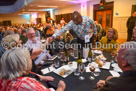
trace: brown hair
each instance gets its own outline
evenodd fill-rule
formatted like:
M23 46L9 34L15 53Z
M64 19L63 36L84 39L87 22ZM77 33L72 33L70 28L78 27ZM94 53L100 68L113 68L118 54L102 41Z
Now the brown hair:
M114 28L109 28L108 31L113 30L113 40L117 40L118 38L118 33L116 29Z

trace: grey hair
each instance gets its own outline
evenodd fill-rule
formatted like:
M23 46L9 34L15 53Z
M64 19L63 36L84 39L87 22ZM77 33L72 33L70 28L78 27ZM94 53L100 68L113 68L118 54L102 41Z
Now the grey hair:
M12 43L10 42L15 42L19 41L20 37L18 34L10 34L12 35L7 35L4 39L3 37L3 42Z
M127 61L127 62L131 67L133 70L136 70L136 42L133 41L127 42L122 45L123 46L125 47L120 50L124 49L126 50L122 53L121 59L122 58Z
M12 34L10 35L6 35L8 36L4 37L1 43L2 44L4 48L8 48L9 49L14 47L15 46L16 46L17 41L21 40L20 39L20 36L17 34Z
M28 32L32 30L35 31L34 28L31 27L27 29L27 35L28 33Z
M0 63L0 79L6 79L10 80L15 78L20 77L27 73L31 70L32 66L31 59L30 60L30 55L27 49L15 48L16 49L11 49L6 51L1 58ZM29 54L26 54L27 53Z

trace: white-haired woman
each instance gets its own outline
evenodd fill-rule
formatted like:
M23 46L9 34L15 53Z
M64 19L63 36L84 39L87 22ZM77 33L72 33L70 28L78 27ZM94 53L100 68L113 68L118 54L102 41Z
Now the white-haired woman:
M18 34L12 34L8 35L5 37L3 39L0 46L0 58L6 50L11 49L17 45L19 45L17 46L21 45L22 40L21 42L20 37Z
M27 49L15 48L13 49L7 50L3 55L1 58L0 63L0 91L51 91L51 90L47 88L41 83L35 79L33 78L23 76L29 74L32 68L32 60L31 60L29 51ZM63 81L60 81L58 85L58 87L56 91L64 91L65 87L65 85ZM47 79L44 79L44 76L39 77L43 80L45 80Z

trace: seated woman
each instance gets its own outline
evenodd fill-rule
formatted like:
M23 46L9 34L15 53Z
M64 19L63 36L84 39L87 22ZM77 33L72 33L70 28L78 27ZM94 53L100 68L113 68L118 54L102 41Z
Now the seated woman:
M133 34L131 40L132 41L136 41L136 25L133 30Z
M108 52L116 52L117 48L115 47L118 47L117 38L118 40L118 35L117 30L113 28L109 28L107 34L107 35L108 36L102 37L101 41L100 39L99 48Z
M13 49L7 50L3 55L1 58L0 63L0 91L52 91L46 87L41 83L40 82L33 78L25 76L29 74L32 68L32 60L31 60L29 51L26 49L19 48L15 48ZM64 91L65 89L65 85L63 81L60 81L58 85L58 89L57 87L56 91ZM53 79L52 79L48 77L48 78L45 76L37 75L39 76L41 80L47 81L48 80L52 80L53 82Z

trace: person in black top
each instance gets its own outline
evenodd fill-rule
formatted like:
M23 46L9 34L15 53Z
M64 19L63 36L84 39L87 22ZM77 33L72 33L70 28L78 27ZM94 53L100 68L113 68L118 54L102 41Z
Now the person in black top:
M128 36L127 37L127 41L130 41L132 36L133 29L136 24L136 10L132 15L132 17L131 15L127 21L127 25L128 31L127 29Z

